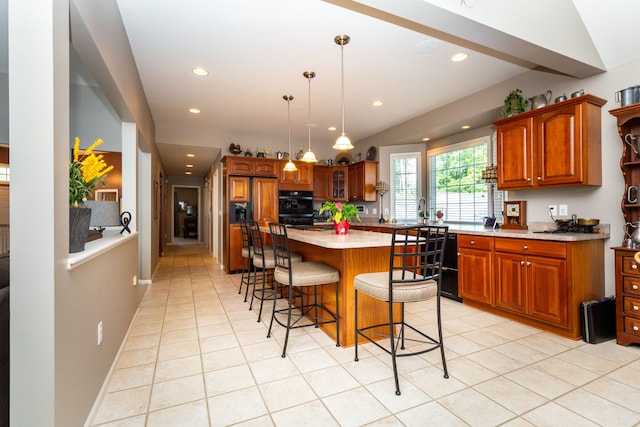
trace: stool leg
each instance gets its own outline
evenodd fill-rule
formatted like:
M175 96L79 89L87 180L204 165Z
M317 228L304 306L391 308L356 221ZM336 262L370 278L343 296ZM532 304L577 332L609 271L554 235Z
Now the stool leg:
M395 342L394 335L393 312L393 305L392 301L388 301L389 309L389 334L391 350L392 363L393 367L394 377L396 388L396 395L401 395L399 384L397 368L396 355L396 350L397 348Z
M288 342L290 329L291 329L292 304L293 304L292 298L293 290L291 286L289 286L288 299L289 304L287 314L287 323L285 335L285 339L283 347L283 351L281 357L284 358L286 357L286 350ZM275 298L274 303L275 305Z
M355 303L355 354L354 361L358 362L358 308L358 292L359 291L355 290L354 305Z
M336 282L335 287L335 299L336 303L335 308L336 332L336 347L340 347L340 340L339 333L340 335L339 320L339 311L338 296L339 298L338 290L339 282Z

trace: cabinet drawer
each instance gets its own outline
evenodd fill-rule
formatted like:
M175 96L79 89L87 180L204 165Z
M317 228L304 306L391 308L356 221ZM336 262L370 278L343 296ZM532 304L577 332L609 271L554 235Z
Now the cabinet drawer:
M625 332L631 334L635 335L640 336L640 320L633 318L629 317L625 317L624 320L624 328Z
M625 297L623 300L623 310L625 314L633 316L640 317L640 298L633 298Z
M540 255L548 257L566 258L566 244L561 242L545 241L540 240L520 239L496 238L495 241L495 251L510 252L527 255Z
M490 250L491 246L491 237L483 237L471 235L458 234L458 247L462 247L469 248L485 250Z
M622 258L623 264L623 274L627 274L638 275L640 276L640 272L637 264L635 261L633 256L629 256L629 257L626 256Z
M626 276L628 277L624 277L623 284L623 291L626 293L639 295L640 297L640 278L630 277Z

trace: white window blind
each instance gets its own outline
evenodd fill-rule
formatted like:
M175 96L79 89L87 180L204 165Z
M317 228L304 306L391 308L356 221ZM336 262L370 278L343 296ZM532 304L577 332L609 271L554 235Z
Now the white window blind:
M390 155L391 171L392 181L390 186L391 202L391 218L395 218L399 222L416 221L418 217L418 203L421 192L421 187L420 183L421 171L420 153L399 153Z

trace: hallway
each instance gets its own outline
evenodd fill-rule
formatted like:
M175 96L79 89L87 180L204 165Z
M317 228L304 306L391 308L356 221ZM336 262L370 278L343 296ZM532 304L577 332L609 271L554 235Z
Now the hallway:
M269 315L258 324L256 311L250 311L237 291L240 275L226 275L201 245L168 245L127 336L93 421L92 426L294 426L369 425L384 426L507 425L513 426L576 425L634 426L640 423L640 348L616 346L615 340L596 345L566 339L467 307L447 299L442 300L446 350L450 379L443 379L439 354L428 354L399 360L401 396L395 396L390 358L371 345L361 347L360 362L353 362L353 348L336 348L334 342L316 328L299 329L290 340L287 359L280 358L282 328L277 328L272 338L266 338ZM430 324L434 301L407 306L413 324Z

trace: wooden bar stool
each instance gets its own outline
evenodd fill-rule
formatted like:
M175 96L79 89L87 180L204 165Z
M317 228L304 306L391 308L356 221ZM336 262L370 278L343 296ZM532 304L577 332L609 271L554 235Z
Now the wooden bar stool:
M338 291L339 273L337 269L320 262L309 261L295 262L291 253L286 228L283 224L275 223L269 224L275 261L275 268L273 274L275 281L285 286L288 297L287 307L282 309L276 309L276 301L274 300L271 320L267 337L270 337L274 321L287 329L281 357L286 357L286 352L290 330L293 329L312 326L316 328L323 324L336 323L336 346L340 347L339 336ZM317 293L317 286L331 284L335 285L335 307L333 313L318 302ZM305 302L311 296L304 293L303 288L313 287L313 301ZM300 299L299 306L294 306L295 293ZM280 318L286 316L286 320Z
M444 352L441 322L441 311L440 296L442 264L445 246L448 236L448 226L431 226L422 225L394 228L392 236L392 243L388 271L358 274L354 279L355 297L355 361L358 361L358 338L363 337L391 355L397 396L401 394L399 384L396 358L421 354L440 349L445 379L449 377ZM423 301L436 298L436 317L438 338L431 337L405 322L404 309L406 303ZM361 292L388 303L389 316L388 323L363 326L358 326L358 295ZM400 320L394 322L395 302L400 304ZM388 349L377 341L386 337L390 343ZM404 346L408 342L411 348Z

